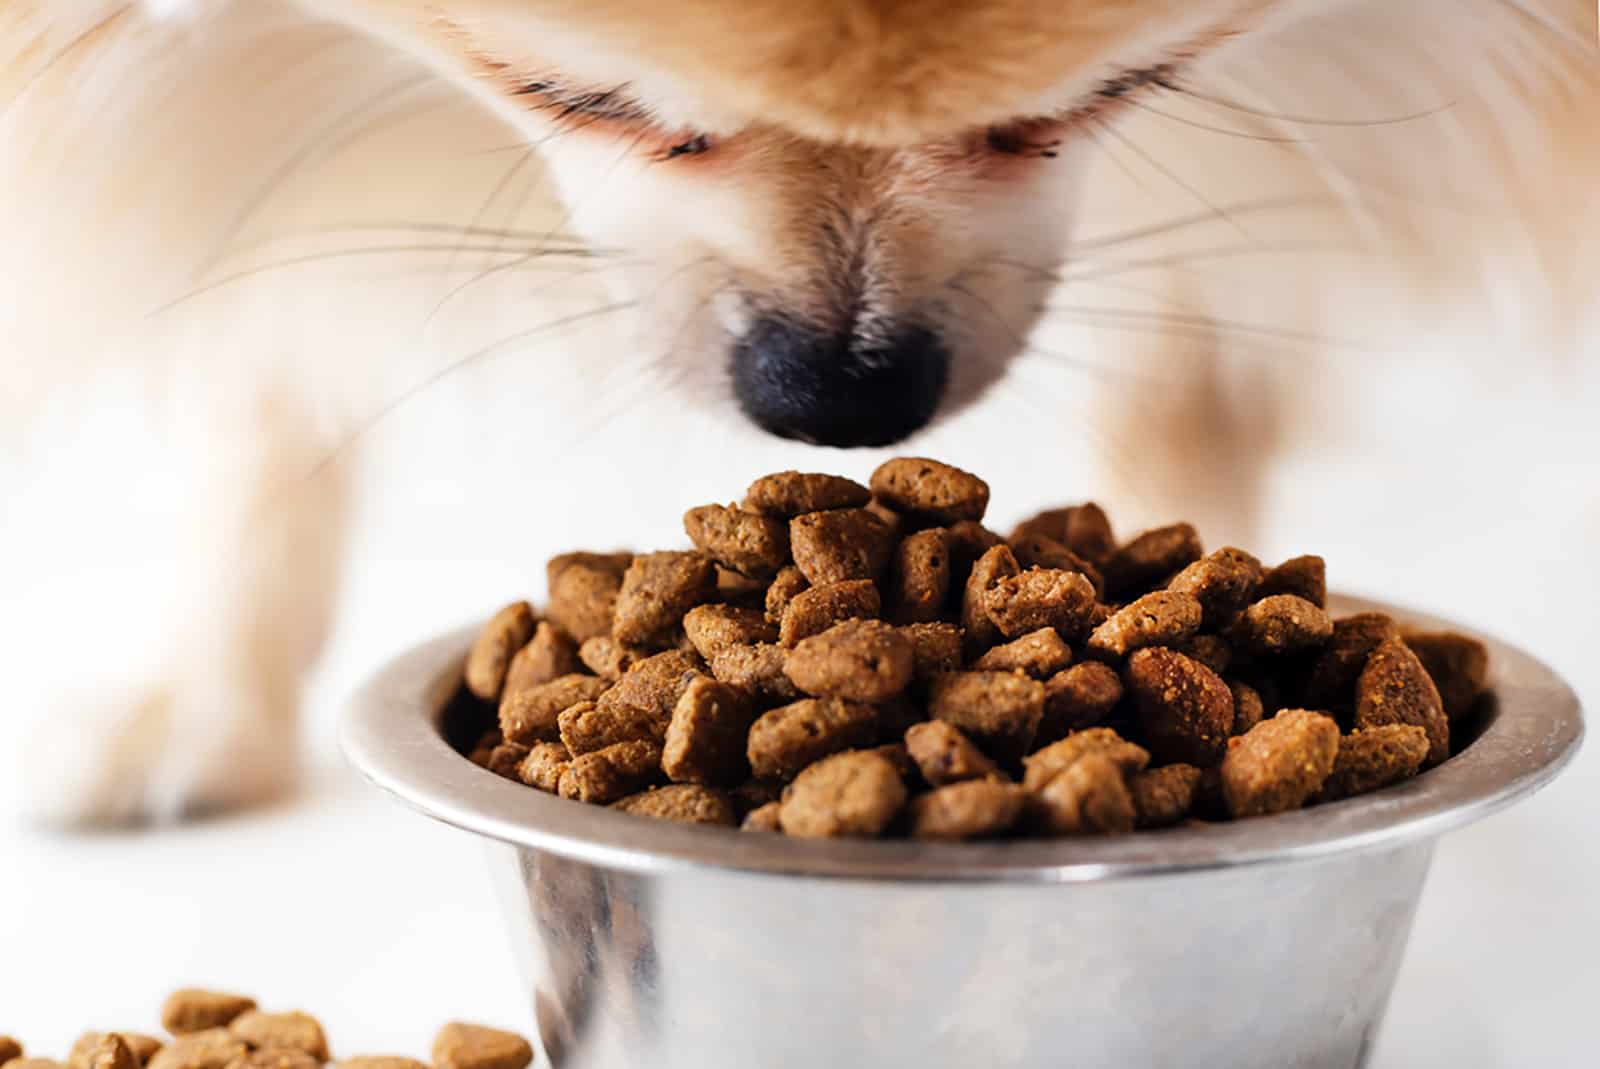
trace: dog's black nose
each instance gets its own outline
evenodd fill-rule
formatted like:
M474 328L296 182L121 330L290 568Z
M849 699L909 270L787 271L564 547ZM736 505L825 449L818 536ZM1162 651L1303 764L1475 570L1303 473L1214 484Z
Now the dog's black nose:
M935 413L946 386L951 358L936 334L921 327L904 328L880 342L845 334L830 334L785 317L758 318L735 347L732 362L733 387L742 409L757 425L778 436L838 447L884 446L898 442L926 424Z

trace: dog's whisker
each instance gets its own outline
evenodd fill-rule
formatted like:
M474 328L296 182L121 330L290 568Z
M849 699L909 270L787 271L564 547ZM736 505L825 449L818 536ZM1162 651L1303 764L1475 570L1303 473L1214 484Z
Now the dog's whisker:
M208 294L268 273L329 261L396 254L424 255L460 253L460 244L398 245L334 250L291 257L232 273L198 287L155 307L146 314L146 318L154 318ZM590 256L585 249L550 249L527 255L520 250L508 248L497 251L505 255L516 255L525 262L535 256L566 257L584 259Z
M527 260L514 260L510 262L494 265L453 287L442 295L424 319L424 329L453 301L463 293L491 277L521 267ZM571 222L578 210L578 201L572 200L565 205L558 219L553 223L546 236L550 237ZM557 137L599 121L597 117L588 119L577 126L569 129L560 129L531 144L528 154L518 162L525 163L533 155L536 148ZM611 165L612 170L618 165L632 146L631 144ZM596 185L597 189L611 173L609 168L607 174Z
M245 199L230 221L221 228L220 235L209 254L201 259L195 273L197 277L202 276L224 259L234 239L291 178L333 146L335 151L352 123L357 123L356 132L363 132L366 126L357 122L374 108L392 102L395 98L432 82L432 77L413 75L396 83L388 85L334 118L319 135L313 137L272 172L256 190Z
M265 236L255 241L235 246L234 255L240 255L277 244L311 237L362 234L392 234L398 239L414 235L449 235L455 237L485 239L500 243L498 247L513 251L521 251L533 248L553 249L564 246L596 255L604 255L614 251L587 243L575 235L559 235L545 242L540 232L494 227L463 227L458 224L442 222L395 223L369 222L306 227ZM485 245L484 249L497 246Z
M1055 304L1046 306L1049 313L1083 325L1119 329L1162 331L1169 330L1175 335L1182 333L1220 334L1234 340L1288 342L1303 345L1365 350L1364 344L1354 339L1234 320L1221 319L1194 313L1167 312L1071 304Z
M985 314L1011 339L1014 353L1020 354L1030 350L1030 341L1027 334L1005 319L989 301L957 282L946 283L945 289L963 297ZM1092 373L1101 373L1104 368L1091 362L1081 361L1058 353L1058 359L1076 362L1080 369ZM1004 367L1000 357L994 357L988 371L1003 371ZM1034 351L1043 351L1034 347Z
M510 164L491 188L479 207L463 229L468 230L479 229L494 204L516 178L535 158L536 150L530 147Z
M1082 129L1094 143L1102 156L1116 166L1131 183L1142 190L1149 191L1149 184L1141 177L1116 153L1111 148L1102 137L1097 127L1104 127L1103 123L1093 120L1084 125Z
M1216 134L1252 141L1279 144L1302 144L1308 139L1283 135L1257 134L1216 126L1178 115L1131 98L1126 100L1127 105L1181 125Z
M1074 249L1079 253L1115 247L1141 240L1169 236L1177 231L1219 221L1222 217L1214 210L1179 217L1161 223L1146 225L1093 239L1074 243ZM1286 196L1239 202L1226 205L1228 215L1236 218L1271 211L1302 208L1325 204L1325 198L1306 196Z
M0 111L0 122L9 117L12 107L24 100L40 81L46 77L60 64L80 48L93 42L95 38L112 27L139 7L138 0L120 6L70 39L59 49L38 69L28 76Z
M410 386L378 408L371 416L362 421L356 430L342 441L307 474L306 479L315 479L332 466L337 464L366 436L424 391L464 368L512 351L517 345L541 334L637 307L638 301L629 300L608 303L592 308L558 317L502 337L491 343L459 357Z
M1152 168L1214 212L1216 216L1226 222L1248 240L1251 236L1231 214L1204 195L1197 188L1136 144L1123 132L1101 123L1103 129L1140 157Z
M1292 255L1310 252L1352 252L1354 247L1328 241L1287 241L1281 242L1225 245L1199 248L1162 256L1128 259L1085 259L1077 262L1090 270L1065 272L1059 279L1064 283L1092 281L1157 269L1174 268L1188 268L1202 262L1254 256Z
M1338 119L1277 112L1253 107L1216 95L1209 94L1185 85L1161 82L1159 87L1170 92L1250 117L1271 120L1275 122L1330 128L1377 128L1409 124L1440 116L1455 107L1458 102L1453 100L1410 113L1373 119ZM1285 138L1282 140L1305 140Z

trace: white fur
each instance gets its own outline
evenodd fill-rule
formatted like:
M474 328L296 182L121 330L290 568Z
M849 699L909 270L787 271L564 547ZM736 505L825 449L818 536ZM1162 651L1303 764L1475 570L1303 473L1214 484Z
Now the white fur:
M16 24L43 26L47 44L0 68L0 280L20 296L0 311L7 362L0 481L6 505L1 642L21 666L0 731L22 774L0 776L33 815L70 823L233 804L271 793L293 768L292 711L339 600L330 677L342 683L384 649L537 588L544 556L636 531L641 545L676 543L682 506L726 498L751 475L786 466L866 472L882 453L824 453L765 438L736 416L721 380L730 310L712 298L728 262L759 272L768 192L651 178L598 142L519 163L518 132L435 72L386 45L276 3L151 7L166 18L114 17L87 47L50 59L121 5L87 0L0 13L0 43L17 41ZM1337 583L1396 590L1463 614L1527 613L1520 593L1452 595L1456 574L1514 554L1533 587L1595 570L1576 548L1521 554L1595 539L1595 327L1581 299L1596 230L1593 71L1497 1L1337 5L1235 50L1203 80L1219 96L1279 114L1367 119L1453 107L1410 122L1361 127L1272 120L1160 95L1098 142L1055 310L1002 381L901 448L962 462L992 477L1002 527L1035 501L1042 467L1060 499L1102 498L1125 528L1183 513L1211 538L1327 552ZM992 206L976 228L951 223L939 255L985 261L991 243L1025 267L987 267L982 301L957 309L978 353L999 359L1026 329L1028 302L1005 304L1051 268L1067 215L1040 192ZM523 257L514 238L449 230L579 231L628 255ZM1196 221L1134 241L1106 237L1187 216ZM347 515L355 530L342 585L334 579ZM1224 137L1185 122L1297 143ZM1148 330L1150 311L1188 317Z

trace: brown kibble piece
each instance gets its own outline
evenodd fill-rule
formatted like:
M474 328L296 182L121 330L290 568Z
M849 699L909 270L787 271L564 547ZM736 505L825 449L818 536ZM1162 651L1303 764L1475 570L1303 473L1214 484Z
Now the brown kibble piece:
M1299 597L1322 609L1326 609L1326 570L1324 558L1316 555L1305 555L1289 559L1266 572L1261 582L1258 596L1263 597L1286 594Z
M469 755L469 760L481 767L487 768L494 750L505 741L498 727L487 731L481 736Z
M73 1069L90 1069L90 1060L99 1044L109 1033L90 1031L83 1034L75 1042L67 1058L67 1065ZM139 1065L145 1065L163 1045L160 1039L146 1034L129 1032L116 1032L116 1036L126 1045ZM0 1065L4 1065L4 1037L0 1037Z
M1120 596L1142 592L1170 577L1202 557L1203 548L1194 527L1186 522L1146 531L1115 551L1101 566L1108 589L1112 594Z
M1405 643L1417 656L1437 688L1447 717L1453 722L1467 715L1487 688L1488 666L1488 651L1482 642L1460 633L1407 631L1404 636Z
M873 751L850 751L823 758L801 771L780 805L780 821L785 834L811 838L842 837L876 837L883 832L905 804L908 792L899 774L890 762Z
M1136 826L1143 828L1169 827L1180 823L1192 810L1202 773L1200 769L1188 764L1173 764L1140 772L1130 778L1128 784L1136 815Z
M316 1019L303 1012L266 1013L252 1009L234 1019L229 1026L230 1032L254 1048L285 1048L301 1051L321 1061L326 1061L329 1056L327 1043L323 1029Z
M807 699L766 712L751 726L747 741L747 759L756 777L789 778L814 762L839 751L871 745L876 731L876 711L869 705L836 699Z
M915 683L924 683L940 672L957 670L961 667L962 653L962 636L959 627L951 623L935 622L905 625L900 630L912 645L914 658L913 678Z
M642 710L658 723L663 734L675 704L691 680L701 673L702 663L696 654L687 650L669 650L637 662L617 683L597 700L601 706L620 705Z
M1159 764L1190 763L1203 768L1217 763L1225 753L1234 722L1233 696L1223 680L1200 663L1168 648L1154 647L1136 651L1129 659L1125 671L1125 683L1134 703L1134 712L1149 751Z
M607 804L643 789L660 779L661 746L650 741L631 741L618 743L600 750L575 757L561 775L557 789L562 797L592 803Z
M880 465L871 476L870 487L875 497L897 511L919 521L941 524L982 520L989 501L989 487L983 480L972 474L947 464L924 458L906 457L892 459Z
M121 1036L115 1033L103 1033L98 1039L84 1060L85 1069L140 1069L141 1063L128 1044ZM68 1065L73 1063L69 1055Z
M900 741L896 741L877 746L871 751L880 755L890 762L908 786L920 779L920 772L905 743Z
M616 601L612 629L612 636L623 643L645 644L656 641L676 627L690 609L714 596L716 587L715 569L708 558L699 553L666 551L636 556L624 576Z
M1066 547L1079 556L1098 565L1109 557L1117 546L1107 515L1099 506L1091 502L1076 506L1047 510L1038 514L1019 525L1012 535L1011 541L1034 536L1046 537Z
M951 575L952 595L959 594L974 564L992 548L1004 544L1004 540L995 532L974 521L963 521L943 527L951 553Z
M622 742L642 740L662 743L666 735L666 722L651 712L617 702L602 704L592 700L580 702L562 711L557 718L561 744L573 758Z
M8 1035L0 1035L0 1066L4 1066L9 1061L22 1058L24 1054L24 1049L20 1042Z
M908 536L899 543L892 556L888 588L889 619L904 624L937 620L948 598L950 579L950 548L947 534L942 528L931 528Z
M1302 698L1308 706L1321 709L1348 710L1353 706L1356 683L1370 655L1383 641L1400 638L1400 631L1394 620L1386 614L1369 612L1356 614L1334 621L1331 637L1312 662L1303 688Z
M625 797L612 805L617 810L643 816L685 823L716 825L732 827L738 824L732 803L721 792L696 784L674 784Z
M1041 535L1031 535L1008 542L1023 569L1036 568L1078 572L1089 579L1098 597L1104 597L1105 585L1102 573L1095 564L1056 541Z
M1416 774L1429 753L1429 741L1424 728L1409 724L1389 724L1356 731L1341 739L1332 772L1322 786L1319 798L1325 801L1339 800L1390 786Z
M433 1069L525 1069L533 1060L533 1049L523 1037L514 1033L467 1023L453 1022L444 1026L436 1035L432 1048Z
M632 561L632 555L627 553L602 554L586 553L569 553L552 558L546 566L550 596L548 615L565 632L580 643L597 636L610 634L617 597L625 574Z
M1124 689L1120 678L1114 670L1100 662L1088 661L1070 667L1046 680L1046 704L1036 743L1051 743L1063 738L1068 732L1100 724L1109 716L1123 697Z
M1151 755L1143 748L1125 740L1114 730L1107 728L1092 728L1071 735L1024 758L1025 771L1023 784L1027 789L1037 791L1076 762L1091 754L1097 754L1109 760L1127 777L1143 770L1148 764Z
M181 1034L151 1057L148 1069L225 1069L231 1063L248 1053L249 1048L245 1042L223 1027L213 1027Z
M598 699L608 688L606 682L594 676L571 674L517 693L499 711L500 726L506 740L527 746L537 741L552 741L559 737L558 715L564 710L582 701Z
M863 509L853 508L810 513L796 517L790 523L790 535L795 565L813 586L862 579L876 580L883 574L893 548L893 534L877 517Z
M1015 824L1027 801L1027 792L1015 784L990 780L973 780L940 787L914 798L910 806L911 835L916 839L963 840L1000 835Z
M1207 634L1193 635L1179 650L1220 675L1226 674L1233 661L1232 649L1225 640L1219 636Z
M1251 554L1233 547L1225 547L1185 567L1167 585L1167 590L1191 595L1200 603L1202 610L1202 627L1218 628L1227 624L1252 601L1265 573L1261 562Z
M1236 632L1239 642L1249 651L1259 655L1271 655L1292 653L1324 646L1333 637L1333 622L1325 611L1308 601L1295 595L1273 595L1252 603L1237 621Z
M972 779L987 778L1005 778L996 765L956 728L942 721L934 720L914 724L905 733L905 748L925 782L936 787Z
M791 648L804 639L822 632L845 620L878 618L881 611L881 599L876 585L870 580L862 579L820 585L802 591L789 600L782 617L779 640L786 648Z
M765 618L774 625L781 624L787 608L794 597L807 589L810 585L802 572L796 566L790 565L780 571L767 588L764 598Z
M751 483L743 502L745 508L777 516L789 518L808 513L866 506L871 497L869 489L849 479L834 475L786 471L765 476Z
M282 1047L273 1047L253 1050L230 1063L227 1069L321 1069L325 1062L301 1050Z
M1450 756L1450 730L1438 690L1415 653L1400 640L1389 640L1382 643L1372 652L1357 682L1356 693L1355 726L1359 729L1375 728L1389 724L1411 724L1425 729L1429 742L1428 766L1440 763Z
M179 989L167 997L161 1011L161 1026L174 1035L192 1033L225 1026L242 1013L257 1007L254 1000L240 995L197 989Z
M998 544L986 551L972 566L964 587L960 621L964 632L965 645L973 651L981 651L994 643L1000 632L987 612L987 598L991 590L1004 580L1020 574L1020 567L1009 547Z
M1158 591L1143 596L1116 612L1092 632L1087 643L1088 652L1107 660L1121 659L1136 650L1154 646L1178 647L1187 641L1201 626L1202 609L1199 601L1190 594L1168 591Z
M529 752L528 747L512 742L503 742L491 751L483 767L492 773L506 779L519 780L518 768Z
M507 670L501 694L502 705L512 694L579 671L581 667L577 647L573 640L548 621L538 623L531 640L514 655Z
M1000 579L983 594L983 609L999 633L1007 638L1015 638L1044 626L1071 633L1082 629L1096 603L1094 586L1082 573L1057 570L1035 569Z
M935 677L930 686L928 709L930 718L946 722L960 729L993 759L1003 764L1010 764L1020 759L1030 748L1043 713L1045 687L1038 681L1009 672L952 672Z
M1333 770L1340 741L1337 723L1322 713L1296 709L1285 710L1232 741L1220 767L1223 796L1229 812L1236 818L1268 815L1296 809L1317 792Z
M717 569L717 588L715 600L727 604L759 610L763 608L767 590L774 576L765 576L758 578L747 577L719 565Z
M874 498L867 503L863 508L877 518L890 534L891 538L896 540L906 533L907 522L905 517L885 503Z
M763 579L770 578L789 562L789 530L786 520L757 512L739 510L718 505L706 505L689 510L683 520L685 532L699 551L718 563L744 576Z
M787 652L779 645L762 643L750 646L732 646L719 651L711 661L710 670L715 679L746 691L762 704L789 702L801 697L800 693L783 671Z
M506 606L495 613L485 625L468 654L464 674L467 688L482 701L498 701L512 656L527 643L534 633L535 620L531 607L526 601L518 601Z
M609 682L616 682L635 664L651 654L647 651L619 643L608 634L593 637L583 642L579 649L579 658L586 667L597 676Z
M868 703L881 703L902 692L911 682L914 666L914 651L909 641L895 628L879 620L847 620L799 642L786 658L784 672L801 691L814 696L839 698Z
M1245 734L1265 718L1265 705L1259 692L1249 685L1239 681L1229 681L1228 686L1233 698L1234 716L1231 734L1237 736Z
M747 695L730 685L701 675L691 681L677 701L665 737L662 761L663 770L674 782L717 785L732 785L749 774L746 751L747 739L755 714Z
M549 793L556 793L559 788L560 777L571 762L571 753L564 744L557 742L539 742L532 745L518 768L518 778L527 785Z
M1087 502L1067 510L1063 534L1057 539L1075 552L1096 563L1104 562L1115 551L1116 541L1107 515L1100 506L1092 502Z
M781 816L782 802L774 801L760 806L747 813L741 825L741 830L748 831L782 833Z
M683 617L683 626L689 641L700 655L708 661L718 652L728 646L775 642L778 638L778 629L769 623L761 610L717 604L699 605Z
M1102 753L1090 753L1073 762L1043 785L1032 797L1032 807L1037 824L1044 833L1055 835L1104 835L1123 834L1133 830L1135 818L1133 802L1125 782L1125 774L1118 764Z
M1038 679L1046 679L1067 668L1072 660L1071 650L1054 629L1042 628L1003 645L992 647L976 660L971 667L980 671L1007 671L1020 672Z

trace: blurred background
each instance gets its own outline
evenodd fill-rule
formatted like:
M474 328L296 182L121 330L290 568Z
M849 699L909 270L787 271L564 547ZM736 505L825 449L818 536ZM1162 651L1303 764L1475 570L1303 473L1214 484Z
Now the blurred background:
M152 1028L161 994L180 983L212 984L320 1014L338 1049L422 1054L437 1022L459 1016L526 1030L527 1011L475 843L381 799L343 766L334 740L340 703L366 674L402 646L542 590L544 558L570 548L609 548L626 529L642 548L680 545L683 508L732 498L760 473L794 467L864 476L890 451L831 452L763 438L734 416L714 361L643 370L626 360L650 325L607 313L604 270L577 258L529 258L516 237L560 227L538 163L509 131L405 61L336 27L303 28L306 82L359 68L393 88L378 107L326 117L313 149L285 147L249 213L225 192L227 131L192 121L201 109L175 86L156 139L116 157L43 138L29 150L60 155L56 188L5 182L16 218L89 204L83 230L120 286L98 289L106 307L32 302L85 268L20 240L0 255L13 339L0 341L17 418L0 430L0 628L13 708L32 708L56 685L126 679L186 623L188 578L210 562L190 537L195 497L264 381L309 401L320 445L303 491L350 490L326 536L338 560L335 622L305 694L303 790L273 806L190 825L84 836L44 834L21 822L14 792L0 822L0 1028L60 1054L83 1027ZM1318 161L1284 164L1283 145L1213 132L1158 115L1136 117L1094 163L1070 272L1025 357L991 393L905 445L982 473L993 487L998 530L1045 505L1099 499L1124 535L1173 518L1194 519L1210 547L1238 541L1268 560L1320 552L1334 588L1409 604L1513 640L1558 668L1593 710L1600 702L1594 614L1600 587L1600 319L1588 297L1600 231L1595 99L1536 84L1532 115L1504 135L1516 182L1486 203L1447 166L1504 101L1463 99L1439 122L1308 130ZM1557 783L1529 803L1451 836L1441 844L1374 1065L1571 1066L1591 1064L1586 1017L1600 985L1600 857L1590 832L1600 796L1600 761L1592 745ZM228 246L198 282L142 279L140 248L185 217L234 221ZM0 136L26 136L28 112L68 85L98 106L115 88L68 63L44 74L0 116ZM197 41L192 28L162 29L144 48L192 48L204 64L237 64L224 31ZM116 354L63 364L73 338L118 326L147 364ZM1396 174L1384 160L1414 139L1438 139L1438 174ZM18 770L39 759L10 713L0 713L0 742ZM241 94L241 120L271 126L272 98ZM132 167L166 184L107 183ZM1362 219L1389 235L1377 256ZM1391 96L1391 115L1430 104ZM46 336L49 362L24 352Z

